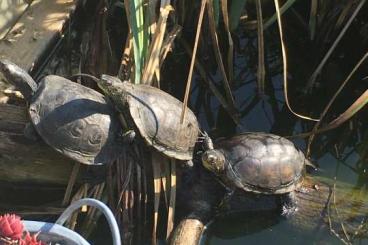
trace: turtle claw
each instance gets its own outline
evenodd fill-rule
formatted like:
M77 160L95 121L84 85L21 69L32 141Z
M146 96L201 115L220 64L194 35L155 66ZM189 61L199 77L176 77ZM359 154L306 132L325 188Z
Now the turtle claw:
M227 191L224 197L221 201L219 205L219 209L222 210L223 210L227 211L231 209L230 201L232 197L235 192L235 191L236 190L227 188L226 187Z
M283 203L281 213L282 211L282 216L288 218L295 214L298 210L297 204L296 197L294 192L290 192L283 197L282 198Z
M189 168L193 168L194 164L195 163L191 160L186 161L184 163L184 167Z

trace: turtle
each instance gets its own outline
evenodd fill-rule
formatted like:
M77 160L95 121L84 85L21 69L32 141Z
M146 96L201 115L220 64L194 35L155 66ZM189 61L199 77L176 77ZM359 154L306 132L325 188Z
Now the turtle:
M127 123L134 131L139 133L146 143L167 156L175 159L187 161L188 166L192 166L193 151L199 134L199 125L196 117L192 111L188 109L182 124L180 121L183 103L171 95L155 87L142 84L133 84L128 81L122 81L118 78L110 75L103 74L97 82L104 94L110 98Z
M28 105L28 112L31 123L25 131L26 136L32 138L32 129L49 145L55 150L80 163L90 165L100 165L107 164L118 158L124 145L124 141L118 136L122 135L122 131L118 117L113 105L101 93L56 75L47 75L37 84L27 72L15 64L8 60L2 59L0 62L0 77L20 90Z
M285 215L292 214L296 209L295 191L299 188L302 182L305 166L308 161L303 152L297 148L292 142L285 138L274 134L259 132L247 132L227 138L221 139L215 142L215 147L208 136L205 144L207 149L202 155L202 163L204 167L214 173L223 185L229 189L229 197L235 189L239 189L249 192L270 195L280 195L282 204L282 210Z

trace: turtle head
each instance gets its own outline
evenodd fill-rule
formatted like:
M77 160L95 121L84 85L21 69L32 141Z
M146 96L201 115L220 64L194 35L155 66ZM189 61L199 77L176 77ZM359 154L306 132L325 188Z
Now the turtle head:
M121 83L121 80L119 78L112 76L104 74L102 74L101 77L102 78L98 81L97 82L99 88L106 94L111 94L116 86L117 84Z
M37 89L37 85L36 83L30 75L24 70L15 64L5 59L0 59L0 79L1 79L15 86L20 91L27 101L29 101Z
M111 97L115 97L116 96L118 97L123 96L125 91L127 90L128 82L124 81L125 82L122 81L117 77L104 74L102 76L101 74L101 79L97 81L98 87L107 95Z
M225 169L225 163L226 163L224 154L221 151L217 150L212 149L205 151L202 156L202 162L204 167L214 173L218 175L220 175Z

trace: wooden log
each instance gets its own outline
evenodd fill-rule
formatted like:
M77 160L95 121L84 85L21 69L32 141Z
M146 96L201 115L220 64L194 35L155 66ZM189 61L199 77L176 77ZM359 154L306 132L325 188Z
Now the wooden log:
M27 1L21 0L22 1L16 0L8 0L6 1L0 1L0 39L3 39L8 32L12 25L13 25L26 9L28 5Z
M31 73L35 67L37 67L40 60L45 53L54 43L60 37L65 24L69 20L71 12L75 9L78 0L53 0L49 1L33 0L30 6L13 27L11 31L4 41L0 42L0 57L3 58L5 57Z
M170 244L175 245L192 245L197 244L204 229L206 223L212 219L216 208L221 201L225 193L221 185L214 179L212 175L200 166L196 165L191 177L192 181L183 186L179 185L177 193L179 193L177 203L177 210L181 210L187 213L186 215L177 226L171 235L170 240Z
M24 136L24 127L29 121L27 112L25 107L4 104L0 104L0 181L16 182L21 183L56 184L66 185L72 170L74 162L56 151L46 144L40 139L35 141ZM95 174L90 172L87 166L82 166L79 179L88 179Z
M350 237L368 237L368 230L364 226L364 222L367 218L368 210L368 195L353 189L350 185L341 183L334 188L333 185L326 180L322 180L311 177L307 177L303 183L302 188L296 192L297 207L297 211L293 214L287 217L287 222L292 225L295 229L303 232L308 231L315 231L324 229L332 232L343 239L347 236ZM190 211L188 216L181 221L172 235L171 244L180 245L193 245L198 243L209 217L214 215L214 207L218 205L214 198L208 199L208 193L212 196L215 192L208 188L213 188L212 184L206 184L203 182L197 182L203 186L207 186L207 189L202 189L202 196L198 195L194 195L196 205L191 205L192 210ZM247 223L255 223L259 224L261 219L267 221L263 223L266 226L272 225L272 218L275 224L281 215L271 215L268 211L281 207L276 203L274 198L264 195L257 196L253 195L247 195L237 193L230 201L230 210L235 213L246 212L257 213L252 220L248 219ZM205 204L197 205L201 202L206 202L206 200L211 200ZM239 227L239 232L245 230Z

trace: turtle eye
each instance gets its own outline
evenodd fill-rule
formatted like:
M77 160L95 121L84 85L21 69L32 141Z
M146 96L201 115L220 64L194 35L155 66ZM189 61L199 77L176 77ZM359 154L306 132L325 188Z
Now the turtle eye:
M212 163L216 162L217 158L215 155L208 155L208 162Z
M102 79L102 84L104 84L106 86L111 86L112 85L112 81L110 79L102 78L101 81Z

